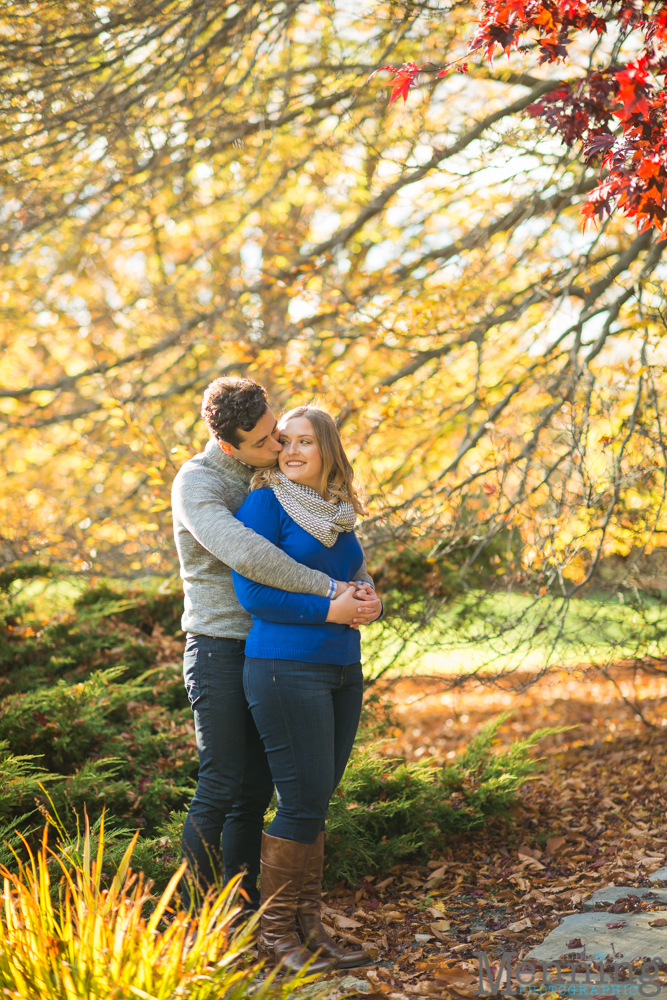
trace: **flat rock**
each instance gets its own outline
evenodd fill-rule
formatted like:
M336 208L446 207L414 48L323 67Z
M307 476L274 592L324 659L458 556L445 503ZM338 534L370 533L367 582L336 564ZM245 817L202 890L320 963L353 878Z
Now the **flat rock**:
M613 914L605 912L587 912L570 915L563 918L560 925L549 933L543 942L530 951L526 957L540 961L555 960L563 957L578 958L588 961L595 961L598 957L615 956L615 961L633 961L638 959L659 957L667 961L667 927L657 928L649 926L649 922L659 918L659 913L643 913ZM582 947L568 947L569 942L576 939L582 940ZM607 923L622 923L623 927L609 928Z
M584 910L593 910L596 903L612 903L631 894L637 896L642 900L656 906L667 906L667 889L638 887L609 886L599 889L594 892L589 900L584 901ZM626 914L610 914L609 920L616 917L623 918Z
M326 1000L344 1000L344 998L352 998L356 996L362 996L372 991L370 983L366 980L350 975L340 978L321 978L315 983L300 987L292 994L299 1000L323 1000L326 996Z
M667 881L667 866L663 866L648 876L650 881Z
M341 990L346 993L367 993L371 991L371 987L368 981L364 979L360 979L352 975L348 975L340 980L337 984L337 990Z

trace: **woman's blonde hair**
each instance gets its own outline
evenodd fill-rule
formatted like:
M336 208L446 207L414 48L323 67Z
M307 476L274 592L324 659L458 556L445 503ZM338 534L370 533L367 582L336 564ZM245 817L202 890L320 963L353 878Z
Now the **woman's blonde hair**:
M308 419L312 426L316 444L322 458L322 493L325 500L332 502L336 500L349 500L357 514L364 515L366 511L363 499L354 483L354 470L345 453L339 433L333 418L325 411L316 406L298 406L284 414L280 420L281 425L294 418L304 417ZM270 485L275 479L279 470L275 468L261 470L255 473L250 484L250 491Z

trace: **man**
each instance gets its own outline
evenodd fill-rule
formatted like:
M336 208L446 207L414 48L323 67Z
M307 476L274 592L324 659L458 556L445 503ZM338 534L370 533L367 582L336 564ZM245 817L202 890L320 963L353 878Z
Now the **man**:
M253 908L260 904L257 887L263 818L274 790L265 752L246 702L242 682L245 640L251 627L251 616L238 604L233 587L230 568L259 583L292 593L297 616L305 594L319 597L326 620L349 624L365 624L378 618L382 608L364 564L358 590L298 563L233 517L247 495L254 471L275 465L280 448L276 419L268 405L264 388L250 379L222 377L209 384L204 394L201 414L212 436L204 451L185 463L174 480L172 495L174 531L184 589L183 630L188 634L184 657L184 681L194 716L199 762L198 786L183 829L183 852L202 893L216 881L221 839L225 881L244 870L243 887ZM185 879L182 890L185 905L190 905L189 891Z

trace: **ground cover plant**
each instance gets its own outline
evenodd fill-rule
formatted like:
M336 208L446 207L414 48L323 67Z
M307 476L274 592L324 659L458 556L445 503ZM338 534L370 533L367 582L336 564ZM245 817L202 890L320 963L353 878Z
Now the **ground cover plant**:
M15 602L7 613L0 637L0 821L4 826L4 863L11 865L11 848L20 851L19 832L34 843L49 816L62 846L75 841L85 813L93 826L93 838L102 815L106 814L106 851L111 862L118 863L135 830L141 830L134 861L162 890L178 864L183 813L195 788L197 765L192 719L181 676L183 638L178 626L181 597L179 590L155 595L100 583L82 593L73 607L39 623L30 617L29 609ZM382 871L403 859L426 860L451 832L480 830L492 816L509 815L520 788L540 770L533 748L552 730L544 727L502 753L496 753L497 729L505 720L502 715L479 733L459 759L437 767L429 759L404 763L389 758L376 740L391 724L391 716L371 697L352 761L331 805L326 873L329 886L343 879L355 885L361 875Z

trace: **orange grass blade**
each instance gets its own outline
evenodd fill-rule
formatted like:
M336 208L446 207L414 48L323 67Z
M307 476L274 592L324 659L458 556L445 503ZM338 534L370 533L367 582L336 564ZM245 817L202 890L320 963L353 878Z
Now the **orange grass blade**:
M125 881L129 867L131 857L139 837L139 831L137 830L123 856L120 863L113 881L110 893L112 895L117 895Z
M148 922L147 928L149 932L155 931L160 920L179 882L187 867L187 862L183 861L170 880Z
M82 864L83 870L90 880L91 874L91 851L90 828L89 817L88 819L87 811L84 806L85 833L84 834L83 861Z
M97 855L93 873L93 877L95 884L95 891L99 892L101 884L101 877L103 865L104 836L105 830L105 809L103 809L100 821L100 826Z

